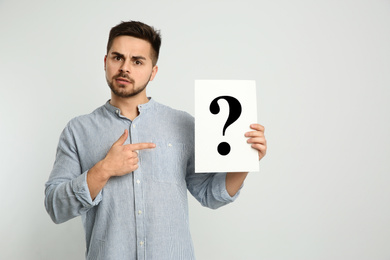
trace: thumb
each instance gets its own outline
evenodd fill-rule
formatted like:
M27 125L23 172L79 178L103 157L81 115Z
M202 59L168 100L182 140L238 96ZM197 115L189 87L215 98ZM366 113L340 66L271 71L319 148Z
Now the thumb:
M126 141L128 136L128 131L129 130L125 129L124 133L120 136L118 140L112 145L115 146L119 146L123 145Z

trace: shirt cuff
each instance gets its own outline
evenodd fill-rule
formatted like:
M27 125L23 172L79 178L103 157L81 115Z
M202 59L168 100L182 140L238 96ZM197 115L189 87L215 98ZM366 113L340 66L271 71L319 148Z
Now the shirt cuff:
M88 186L87 181L87 175L88 171L86 171L78 177L72 180L72 185L73 191L77 199L81 202L84 207L92 207L98 205L102 199L102 191L99 192L99 193L94 200L92 200Z
M221 201L229 202L229 203L234 201L238 198L240 191L243 186L242 184L240 188L234 196L230 196L226 188L226 177L227 173L222 173L224 174L219 174L216 176L215 176L217 180L216 181L222 185L224 186L220 187L220 191Z

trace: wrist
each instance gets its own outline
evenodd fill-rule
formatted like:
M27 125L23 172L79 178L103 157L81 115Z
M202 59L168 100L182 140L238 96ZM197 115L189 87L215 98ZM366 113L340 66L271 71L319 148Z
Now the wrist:
M95 177L97 179L102 182L107 182L108 180L111 176L106 163L103 158L103 160L102 160L95 164L91 170L92 170Z

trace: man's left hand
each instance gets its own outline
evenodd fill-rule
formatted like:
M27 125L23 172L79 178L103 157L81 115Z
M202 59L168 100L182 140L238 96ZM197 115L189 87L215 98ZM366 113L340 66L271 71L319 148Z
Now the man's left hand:
M252 131L245 133L245 136L250 138L247 141L252 147L258 151L259 160L260 160L265 156L267 148L267 142L265 138L264 132L265 130L264 126L263 126L259 124L252 124L251 123L250 128L256 131Z

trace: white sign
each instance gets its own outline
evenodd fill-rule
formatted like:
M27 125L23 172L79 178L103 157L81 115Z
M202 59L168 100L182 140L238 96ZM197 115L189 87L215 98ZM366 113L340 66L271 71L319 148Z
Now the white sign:
M250 124L257 123L257 115L256 86L255 81L247 80L195 80L195 172L239 172L258 171L259 167L258 156L258 152L247 143L248 137L245 137L245 133L249 131L255 131L250 128Z

